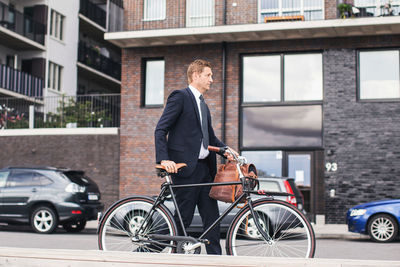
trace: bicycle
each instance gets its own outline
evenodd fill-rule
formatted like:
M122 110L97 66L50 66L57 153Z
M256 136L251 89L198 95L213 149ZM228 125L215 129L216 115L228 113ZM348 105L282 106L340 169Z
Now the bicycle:
M245 198L245 205L238 211L231 224L226 236L226 254L244 256L291 257L310 258L314 256L316 243L313 228L308 220L301 211L291 204L273 198L277 196L292 196L291 194L280 192L268 192L261 190L255 190L256 179L244 176L239 167L247 162L244 157L235 155L227 148L209 147L209 151L214 151L222 155L227 151L234 157L239 174L240 181L223 183L210 183L179 185L174 185L169 174L162 165L156 165L160 177L166 180L161 186L161 190L156 199L145 196L133 196L117 201L105 212L100 221L98 229L98 244L100 250L144 252L151 252L197 254L201 252L201 245L209 242L204 237L235 207ZM179 209L173 192L174 188L197 186L208 186L239 185L243 185L243 194L236 199L220 216L215 222L198 237L189 236L184 228ZM183 230L183 235L179 237L176 223L171 212L163 203L170 194L181 226ZM265 196L265 198L253 200L252 195ZM177 169L183 168L187 164L177 163ZM248 235L249 228L252 228L253 234ZM256 228L256 235L254 231L254 224Z

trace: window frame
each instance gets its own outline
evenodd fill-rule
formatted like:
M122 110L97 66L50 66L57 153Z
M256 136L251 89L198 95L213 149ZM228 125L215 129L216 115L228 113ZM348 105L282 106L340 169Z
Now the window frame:
M207 0L211 2L210 4L212 8L212 12L206 16L202 16L195 14L193 14L190 12L191 8L190 8L193 3L191 2L195 0L186 0L186 27L201 27L214 26L216 18L215 17L215 0ZM207 21L208 21L212 22L207 24L208 23L199 24L193 23L192 18L201 18Z
M324 122L323 118L324 114L323 104L323 100L291 101L284 101L283 96L284 98L284 55L309 54L315 54L320 53L322 62L322 81L323 89L322 95L324 98L324 83L325 79L324 66L324 55L322 50L308 50L304 51L300 51L283 53L245 53L239 54L240 59L239 62L239 86L240 90L239 97L239 125L238 129L239 143L239 151L273 151L277 150L288 151L299 151L319 149L323 148L324 140L323 132L324 126ZM305 146L293 147L289 146L285 147L279 146L268 146L246 147L243 144L243 128L244 124L242 119L243 117L244 108L249 107L263 107L286 106L309 106L312 105L320 105L322 114L322 123L321 127L322 131L321 142L321 146ZM281 55L281 101L270 102L243 102L244 96L243 72L244 69L243 58L247 56L264 56L267 55Z
M164 106L165 92L165 64L166 62L164 57L155 57L153 58L142 58L142 62L141 67L142 71L141 80L141 102L140 106L143 108L161 108ZM161 104L146 104L146 91L147 66L147 62L154 61L162 61L160 60L164 61L164 82L162 91L163 90L164 91L163 100Z
M396 98L380 98L362 99L361 96L361 90L360 71L360 66L361 68L360 61L360 52L369 52L390 51L398 51L399 53L399 61L398 59L399 65L399 71L400 69L400 48L381 48L377 49L357 49L356 52L356 98L357 102L367 102L365 103L372 102L400 102L400 97ZM399 84L400 82L400 72L399 74Z
M161 17L153 18L155 17L149 17L145 16L147 15L148 8L147 10L148 5L147 2L152 0L143 0L143 17L142 21L158 21L165 20L166 18L167 9L167 5L166 0L162 0L164 4L164 11Z
M49 88L56 91L61 92L62 90L61 86L62 84L63 70L63 66L60 65L51 61L48 61L48 73L47 88Z
M282 7L282 0L277 0L278 2L278 8L274 9L262 9L261 6L261 0L256 1L258 2L257 9L258 23L264 23L264 20L262 14L265 13L277 13L276 16L283 16L283 13L289 11ZM307 8L304 7L304 0L300 0L300 7L301 8L292 10L293 11L298 11L299 15L303 15L304 16L305 11L317 11L321 10L322 14L322 16L321 20L325 20L325 1L321 0L322 4L322 8L320 9L316 9L315 7ZM266 11L268 10L269 12Z
M54 38L58 40L63 41L64 39L64 34L65 16L63 15L59 12L51 8L50 15L49 35Z

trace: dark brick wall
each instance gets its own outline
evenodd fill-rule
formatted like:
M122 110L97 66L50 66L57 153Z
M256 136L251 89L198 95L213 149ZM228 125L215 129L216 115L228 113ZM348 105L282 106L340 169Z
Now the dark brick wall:
M399 163L400 157L400 109L399 102L365 102L357 101L356 94L356 49L333 49L324 52L324 121L324 142L325 152L329 149L333 151L333 155L325 155L325 162L335 162L339 165L337 172L325 172L326 200L326 219L328 223L345 223L345 211L353 205L386 198L398 198L400 191L400 167ZM336 190L336 196L332 198L328 194L331 189ZM400 46L400 42L391 44Z
M0 167L13 166L59 166L82 170L97 183L102 194L102 201L106 207L119 198L119 135L55 135L35 136L0 136L0 145L1 149L0 158Z

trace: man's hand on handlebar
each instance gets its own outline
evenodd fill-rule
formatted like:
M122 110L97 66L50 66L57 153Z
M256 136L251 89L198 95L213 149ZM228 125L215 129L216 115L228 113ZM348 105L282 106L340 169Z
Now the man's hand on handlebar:
M236 157L236 158L240 155L233 149L228 146L226 152L225 150L224 156L230 161L234 161L235 159L234 154Z
M170 173L177 173L177 167L175 162L170 160L162 160L161 163L161 165L165 167L167 172Z

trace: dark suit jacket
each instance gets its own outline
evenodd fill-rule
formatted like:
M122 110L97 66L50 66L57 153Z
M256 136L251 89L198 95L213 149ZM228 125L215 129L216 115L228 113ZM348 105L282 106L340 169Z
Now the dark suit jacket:
M189 177L195 169L198 159L202 138L202 133L199 112L195 98L190 89L174 90L168 98L164 111L159 121L155 130L156 163L160 163L163 160L171 160L177 163L185 163L189 165L178 172L177 177ZM212 126L210 112L207 106L207 113L209 137L209 145L222 147L226 145L215 136ZM216 153L211 151L208 157L210 174L213 179L216 172Z

